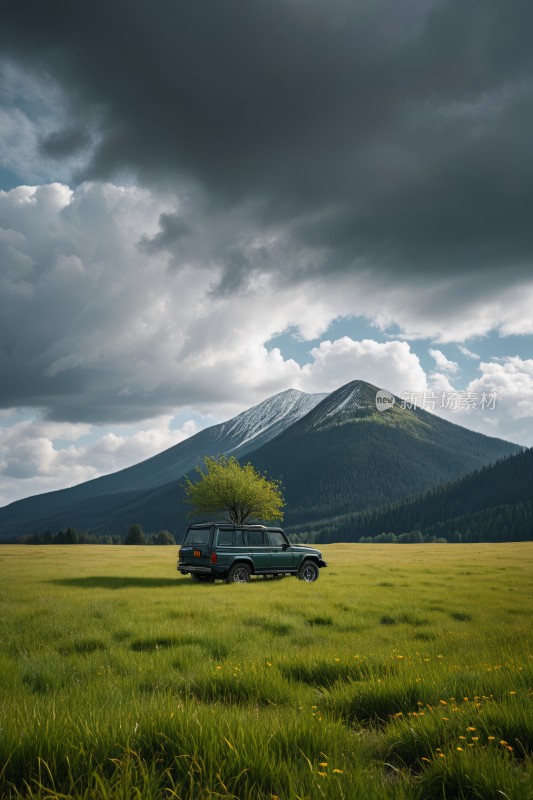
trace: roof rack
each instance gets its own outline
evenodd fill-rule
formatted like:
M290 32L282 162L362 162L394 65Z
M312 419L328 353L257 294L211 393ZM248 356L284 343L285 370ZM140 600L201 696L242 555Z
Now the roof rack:
M194 523L192 523L187 527L192 528L199 528L215 526L220 527L234 527L250 529L258 529L265 530L269 527L278 527L276 526L267 526L260 524L234 523L226 520L219 521L209 521Z

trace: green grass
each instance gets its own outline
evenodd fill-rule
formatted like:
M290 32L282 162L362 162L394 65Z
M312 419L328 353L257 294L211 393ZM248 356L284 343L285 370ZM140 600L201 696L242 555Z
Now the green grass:
M247 800L359 799L494 798L516 800L533 796L531 753L533 740L531 599L533 543L497 545L333 545L323 548L330 565L311 586L292 578L276 581L253 580L249 585L197 584L175 572L176 548L90 546L0 547L0 797L121 799L132 798L237 798Z

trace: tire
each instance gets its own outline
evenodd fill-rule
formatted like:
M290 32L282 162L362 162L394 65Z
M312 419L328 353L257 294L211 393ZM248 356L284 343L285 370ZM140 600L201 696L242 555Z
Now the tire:
M303 562L298 571L298 578L306 582L314 582L318 579L319 575L319 568L315 562L307 560Z
M251 573L250 567L245 563L239 562L231 567L228 573L226 580L227 583L246 583L250 581L250 577Z

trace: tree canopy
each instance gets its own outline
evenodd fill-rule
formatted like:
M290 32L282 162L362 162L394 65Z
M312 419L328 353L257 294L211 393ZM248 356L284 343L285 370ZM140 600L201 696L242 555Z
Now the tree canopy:
M146 543L145 535L142 528L140 524L135 524L131 526L131 527L124 541L124 544L131 545L141 545Z
M225 514L233 523L242 524L253 519L269 521L282 520L285 502L281 490L281 482L269 479L257 471L250 462L242 466L235 457L222 456L217 459L209 456L204 459L205 468L198 466L196 470L200 477L195 483L187 475L185 479L185 491L187 502L193 506L193 513Z

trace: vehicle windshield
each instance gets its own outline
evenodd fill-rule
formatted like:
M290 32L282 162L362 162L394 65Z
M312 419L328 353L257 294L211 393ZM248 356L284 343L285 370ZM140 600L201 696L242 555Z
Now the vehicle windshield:
M182 545L206 545L208 544L211 531L211 527L206 527L204 528L193 528L188 530Z

